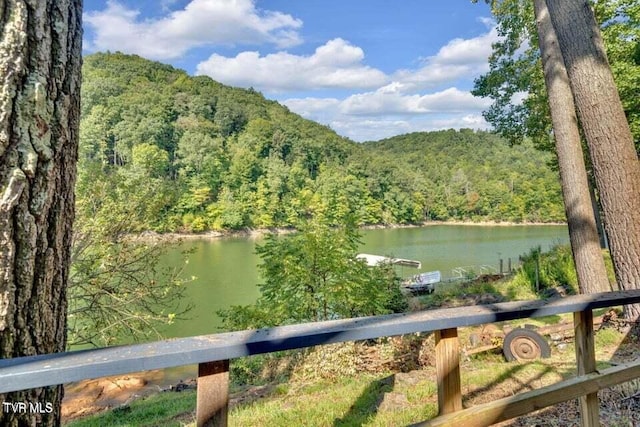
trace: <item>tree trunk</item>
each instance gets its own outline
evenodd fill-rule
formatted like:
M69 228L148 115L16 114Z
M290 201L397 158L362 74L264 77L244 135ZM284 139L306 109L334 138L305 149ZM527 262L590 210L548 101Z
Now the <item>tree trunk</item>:
M580 135L571 88L554 29L550 20L545 0L534 0L534 6L542 61L553 127L563 195L571 245L577 273L579 287L581 293L591 293L611 290L601 249L590 194L587 173L583 155Z
M0 5L0 359L64 351L66 344L66 292L70 260L80 105L81 39L82 0L1 0ZM0 402L24 402L27 411L13 412L4 407L0 415L0 426L59 425L62 390L60 386L29 390L0 395Z
M587 0L546 0L567 70L580 119L590 152L596 181L604 213L605 226L618 283L621 289L640 289L640 165L633 141L607 59L601 35L592 10ZM637 319L640 314L640 304L625 306L625 315L631 319Z

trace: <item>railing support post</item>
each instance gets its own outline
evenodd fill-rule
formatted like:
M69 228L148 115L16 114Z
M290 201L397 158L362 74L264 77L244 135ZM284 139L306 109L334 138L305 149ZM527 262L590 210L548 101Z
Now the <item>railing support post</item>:
M594 344L593 313L591 309L586 310L574 313L575 346L577 367L577 373L579 377L596 371L595 349ZM600 426L599 417L599 402L597 392L581 396L579 402L582 427L596 427Z
M459 361L460 357L460 352L457 328L452 328L436 331L435 332L436 374L437 378L439 415L443 415L463 409L462 408L461 386Z
M198 366L196 421L198 427L227 427L227 420L229 389L229 360L201 363Z

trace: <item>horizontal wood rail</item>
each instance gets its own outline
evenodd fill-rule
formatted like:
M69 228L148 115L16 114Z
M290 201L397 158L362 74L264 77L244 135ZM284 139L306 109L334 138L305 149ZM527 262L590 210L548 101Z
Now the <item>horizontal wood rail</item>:
M203 408L207 415L202 417L198 414L198 425L210 424L206 419L216 419L215 425L226 425L226 406L219 401L225 400L228 381L228 360L253 355L341 342L369 339L422 332L436 332L442 343L442 352L436 355L437 369L455 374L443 375L438 379L439 401L441 405L440 414L461 412L459 367L451 349L457 347L457 335L456 328L517 319L541 317L566 313L588 313L577 319L590 318L593 309L603 308L640 302L640 290L571 296L553 300L538 300L500 303L457 308L438 309L411 313L338 320L166 340L148 343L0 360L0 393L72 382L87 379L194 364L200 364L198 409ZM593 365L593 327L582 325L576 329L577 339L581 342L577 365L588 369L581 378L590 378L589 367ZM206 403L211 399L216 400L215 406ZM633 369L625 374L637 375Z
M421 423L413 424L412 427L462 426L468 427L486 426L513 418L556 404L569 400L578 398L586 394L595 393L599 390L608 387L640 377L640 360L633 363L625 364L605 369L601 371L569 379L555 384L494 401L478 405L429 420Z

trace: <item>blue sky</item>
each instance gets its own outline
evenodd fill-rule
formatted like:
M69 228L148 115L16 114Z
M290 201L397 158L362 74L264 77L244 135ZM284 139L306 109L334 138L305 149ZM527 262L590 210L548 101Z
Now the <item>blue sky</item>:
M171 64L193 75L204 74L228 85L253 88L289 107L292 111L329 126L340 134L358 141L375 140L408 132L467 127L479 129L489 128L480 114L489 101L473 97L469 92L475 78L487 70L491 46L498 38L488 7L480 0L476 5L467 0L249 0L84 0L84 54L99 51L120 51Z

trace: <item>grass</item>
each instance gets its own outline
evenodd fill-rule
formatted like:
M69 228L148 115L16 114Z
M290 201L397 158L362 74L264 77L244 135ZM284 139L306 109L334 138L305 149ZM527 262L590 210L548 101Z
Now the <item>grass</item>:
M423 390L431 390L431 394L423 392L413 394L403 402L408 406L401 411L389 411L380 406L385 393L408 391L406 385L396 384L393 375L381 374L379 375L361 375L351 378L344 378L337 381L324 381L300 387L287 395L272 399L261 400L247 406L235 408L230 415L230 426L279 426L288 427L293 425L320 426L382 426L402 424L435 416L436 406L431 397L434 388L423 382L419 388Z
M149 426L178 427L187 425L195 419L193 412L196 401L196 391L185 391L180 393L170 392L161 393L142 399L135 400L129 404L118 408L95 415L79 419L64 425L70 427L103 427L107 426L128 427L144 427Z
M610 328L604 328L597 331L595 338L595 344L596 348L608 348L620 344L621 338L621 334L617 330Z
M525 281L518 275L491 282L473 281L475 282L445 284L437 286L434 293L425 295L419 297L420 305L416 308L433 308L444 307L454 305L466 305L470 302L468 299L473 296L483 295L493 297L495 302L504 301L530 300L539 298L532 289L528 282Z

